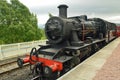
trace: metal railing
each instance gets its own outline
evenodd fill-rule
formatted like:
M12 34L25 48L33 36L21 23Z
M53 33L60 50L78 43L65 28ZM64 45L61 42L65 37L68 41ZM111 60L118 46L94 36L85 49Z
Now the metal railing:
M37 45L42 45L46 44L46 40L40 40L36 41L26 42L20 43L10 44L0 45L0 60L3 60L8 58L12 58L12 57L24 55L30 52L33 47L38 47L36 48L40 47Z

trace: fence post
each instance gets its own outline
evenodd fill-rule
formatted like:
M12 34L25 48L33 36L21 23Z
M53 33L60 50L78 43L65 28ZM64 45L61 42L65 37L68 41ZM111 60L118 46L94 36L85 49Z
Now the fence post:
M1 44L0 47L0 55L2 53L1 50Z
M17 45L18 51L17 49L18 52L16 53L20 54L21 52L20 47L20 43L17 43Z

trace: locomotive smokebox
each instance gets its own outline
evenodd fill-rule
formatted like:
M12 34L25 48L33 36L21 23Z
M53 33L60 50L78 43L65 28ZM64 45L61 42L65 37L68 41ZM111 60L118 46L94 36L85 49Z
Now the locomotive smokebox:
M59 10L59 17L66 18L67 18L67 10L68 6L63 4L64 5L60 5L58 6Z

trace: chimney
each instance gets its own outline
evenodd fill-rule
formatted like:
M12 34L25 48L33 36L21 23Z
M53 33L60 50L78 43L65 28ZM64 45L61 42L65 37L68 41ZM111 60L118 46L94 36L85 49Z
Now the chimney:
M59 10L59 17L66 18L67 18L67 10L68 6L63 4L64 5L60 5L58 6Z

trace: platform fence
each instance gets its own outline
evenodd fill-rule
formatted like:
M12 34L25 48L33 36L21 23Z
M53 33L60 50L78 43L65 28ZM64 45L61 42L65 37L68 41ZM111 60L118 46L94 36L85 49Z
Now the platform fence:
M2 60L13 57L18 56L24 55L29 53L33 47L37 47L38 49L39 45L43 45L46 44L46 40L37 40L39 41L34 41L26 42L18 43L10 44L0 45L0 60Z

